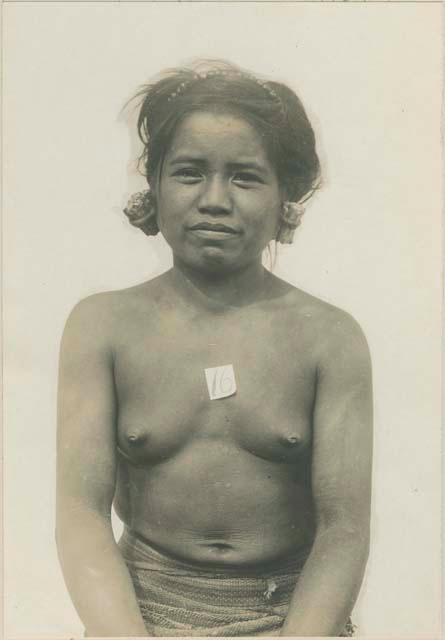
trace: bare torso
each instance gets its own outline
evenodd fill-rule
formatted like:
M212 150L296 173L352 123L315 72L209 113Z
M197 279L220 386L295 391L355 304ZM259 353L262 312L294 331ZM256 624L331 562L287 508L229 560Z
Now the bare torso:
M120 293L117 320L113 333L114 371L118 406L117 443L120 450L117 485L114 506L123 522L148 541L170 553L189 561L238 566L268 562L291 553L311 542L314 532L310 479L312 415L316 386L318 318L321 307L330 307L272 276L268 295L257 303L227 310L197 308L169 295L168 278L166 274L146 284ZM218 400L210 400L204 374L204 368L233 364L237 387L235 395Z

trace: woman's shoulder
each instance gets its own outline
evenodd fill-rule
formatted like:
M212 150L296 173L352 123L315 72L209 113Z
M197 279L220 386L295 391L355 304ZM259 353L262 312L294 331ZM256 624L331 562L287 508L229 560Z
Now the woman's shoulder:
M109 290L88 295L75 304L68 316L64 332L72 330L88 335L93 339L99 338L105 340L112 337L116 331L120 331L125 323L140 312L145 312L151 307L155 307L158 296L159 277L130 287L114 290Z
M289 285L286 296L286 311L289 321L294 323L299 329L303 325L309 328L309 332L317 343L324 347L324 351L333 351L344 348L345 345L352 346L359 351L368 349L367 342L363 329L355 317L348 311L309 293L300 288L293 285Z
M119 289L103 291L89 295L79 301L74 307L73 311L81 311L85 313L117 312L126 310L129 305L147 304L151 302L155 303L160 291L162 291L162 283L166 274L162 274L147 281L128 287Z

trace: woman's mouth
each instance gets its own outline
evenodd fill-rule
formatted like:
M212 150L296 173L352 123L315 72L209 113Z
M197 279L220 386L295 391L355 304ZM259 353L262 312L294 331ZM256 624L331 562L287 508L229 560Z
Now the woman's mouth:
M221 238L227 238L227 237L236 235L240 232L234 228L230 226L219 223L213 223L201 222L189 227L190 231L199 236L206 238L212 238L216 239Z

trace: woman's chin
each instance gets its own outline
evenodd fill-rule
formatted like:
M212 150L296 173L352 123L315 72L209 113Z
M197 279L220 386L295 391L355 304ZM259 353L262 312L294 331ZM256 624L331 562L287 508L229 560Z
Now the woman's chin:
M244 268L246 263L245 256L239 255L239 252L228 251L226 246L216 245L206 245L202 247L186 260L184 260L189 266L197 270L201 270L204 272L231 272Z

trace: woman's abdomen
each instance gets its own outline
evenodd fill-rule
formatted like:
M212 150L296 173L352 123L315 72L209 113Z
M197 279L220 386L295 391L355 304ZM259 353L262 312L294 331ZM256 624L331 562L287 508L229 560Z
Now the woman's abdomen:
M303 458L292 463L281 463L260 458L230 443L210 438L203 438L190 444L169 460L152 466L133 468L128 463L119 478L115 503L116 511L125 524L147 540L165 551L191 562L238 566L268 562L288 554L310 543L313 535L313 512L305 467L307 463Z

